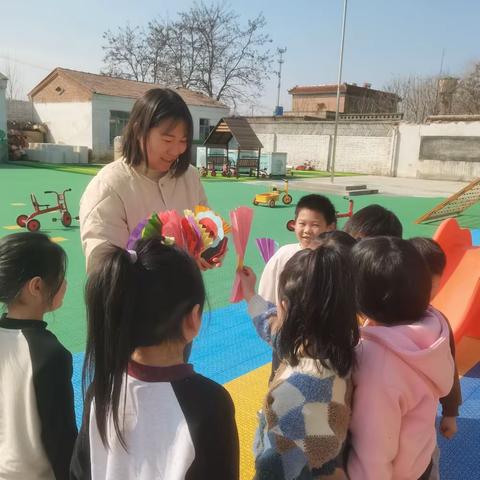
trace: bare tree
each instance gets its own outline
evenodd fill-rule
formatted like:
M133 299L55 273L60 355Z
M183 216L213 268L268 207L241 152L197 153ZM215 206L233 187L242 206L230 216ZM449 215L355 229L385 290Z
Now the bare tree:
M198 70L200 66L200 56L202 45L200 40L197 26L192 22L190 18L182 18L181 20L171 23L154 20L149 25L149 43L156 52L161 52L161 58L159 58L157 64L161 66L157 74L153 80L157 79L161 79L165 84L179 86L186 88L193 88L197 86Z
M404 115L405 120L417 123L422 123L427 116L437 113L438 97L437 91L438 89L438 78L434 76L427 77L415 76L394 79L384 87L385 91L393 93L397 95L402 99L400 105L400 110Z
M141 81L147 81L151 79L152 65L152 61L150 49L147 40L145 32L139 27L131 27L127 24L124 28L119 27L116 33L108 31L103 34L103 38L107 43L102 48L106 53L103 60L106 67L102 72L107 75Z
M469 69L460 81L453 98L453 105L452 109L455 114L480 114L480 62L477 62Z
M265 18L260 14L242 26L236 13L223 3L207 5L201 2L195 4L187 11L179 12L176 20L172 22L157 19L150 21L146 32L139 27L132 27L119 28L116 33L106 32L103 37L106 42L104 62L106 67L104 72L126 78L194 89L216 99L231 104L234 108L238 105L250 102L257 97L271 73L272 54L267 47L271 41L268 35L263 33L266 23Z
M21 99L25 97L24 87L22 83L21 76L15 64L9 60L5 62L4 72L3 72L8 79L7 83L6 94L6 98L10 100L17 100Z
M197 27L202 46L201 53L201 64L198 74L198 87L209 96L221 100L225 100L235 106L239 103L246 103L255 98L262 89L264 83L270 76L272 65L272 55L267 47L271 40L269 36L263 33L266 21L262 14L248 21L246 26L242 28L239 22L239 16L223 4L214 4L207 6L202 2L193 6L188 13L181 15L182 21L192 22Z

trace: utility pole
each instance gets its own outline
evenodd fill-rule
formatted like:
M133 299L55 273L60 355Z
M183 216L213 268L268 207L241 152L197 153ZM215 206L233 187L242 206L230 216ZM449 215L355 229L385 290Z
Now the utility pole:
M283 48L277 48L277 52L279 56L279 57L277 61L279 65L279 69L276 73L278 77L277 94L277 99L275 111L275 114L279 114L280 101L281 81L282 65L284 62L283 55L287 50L286 46Z
M334 181L335 165L335 161L337 138L338 126L339 114L340 92L341 79L342 75L343 61L344 46L345 34L346 19L347 11L347 0L344 0L343 18L342 25L341 42L339 64L337 84L336 110L333 143L332 156L330 168L331 170L331 183L335 182Z

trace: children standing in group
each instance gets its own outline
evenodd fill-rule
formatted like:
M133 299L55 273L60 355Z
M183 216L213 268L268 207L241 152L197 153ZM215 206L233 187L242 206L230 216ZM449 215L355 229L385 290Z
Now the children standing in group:
M278 298L278 286L279 278L288 260L296 253L302 249L308 248L312 243L321 233L334 230L336 229L336 212L334 206L328 198L317 194L311 194L301 198L298 203L295 210L295 222L294 231L297 238L297 243L282 246L272 257L266 265L259 282L258 293L265 300L273 304L277 304ZM275 371L279 364L279 360L274 351L272 357L272 371L270 379L271 380Z
M66 288L65 278L66 256L62 248L53 242L44 234L26 232L6 236L0 239L0 302L6 305L6 312L0 320L0 478L5 480L16 479L67 480L69 476L69 465L77 432L75 421L72 381L72 356L46 327L44 315L59 308L62 304Z
M86 384L91 383L85 404L84 419L72 460L71 479L100 478L106 480L130 479L199 480L210 479L237 480L239 475L238 438L232 400L223 387L195 372L185 357L186 347L199 332L205 297L205 289L199 268L188 254L174 247L164 245L161 236L140 241L132 252L113 246L89 277L86 288L88 332L84 378Z
M331 232L322 234L319 246L312 244L315 249L306 248L296 253L286 264L280 276L277 309L278 317L277 325L273 328L265 317L269 304L255 293L255 277L252 270L246 267L241 273L242 287L260 335L277 349L282 362L270 385L259 420L255 450L256 480L311 478L344 478L344 451L350 417L351 399L351 385L350 372L354 365L354 350L359 338L354 292L353 277L349 251L353 242L348 245L343 242L348 235L342 232Z
M361 240L352 250L358 305L365 322L361 330L361 342L357 351L357 366L354 370L354 403L350 428L352 445L348 463L348 473L354 480L428 479L432 468L432 457L436 445L435 418L439 399L451 391L454 368L449 342L449 328L443 316L429 305L431 290L430 273L422 257L409 242L394 237L378 237Z

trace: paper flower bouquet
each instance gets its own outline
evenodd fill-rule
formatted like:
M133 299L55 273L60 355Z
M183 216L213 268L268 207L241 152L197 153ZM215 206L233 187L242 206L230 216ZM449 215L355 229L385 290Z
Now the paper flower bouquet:
M167 244L174 244L178 247L184 249L196 259L200 257L211 263L215 263L215 258L221 257L226 252L227 242L227 235L230 231L230 226L217 214L207 207L201 206L196 206L193 211L185 209L183 217L173 210L155 213L137 225L130 235L127 245L127 249L131 249L139 239L146 238L156 235L161 235Z

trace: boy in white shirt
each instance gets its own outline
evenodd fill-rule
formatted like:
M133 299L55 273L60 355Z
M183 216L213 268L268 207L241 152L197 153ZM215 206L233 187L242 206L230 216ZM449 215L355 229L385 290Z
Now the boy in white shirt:
M296 207L295 213L294 230L298 242L282 246L267 263L262 274L259 285L258 294L266 300L277 305L277 290L279 277L287 261L298 251L305 248L309 248L312 242L322 233L328 231L336 230L336 212L334 207L330 200L324 196L316 194L311 194L301 198Z
M278 286L279 277L289 259L297 252L302 249L309 248L313 241L322 233L336 229L336 212L332 203L327 197L316 194L310 194L301 198L297 204L295 212L294 231L297 238L298 242L293 244L288 244L280 248L267 263L262 274L259 284L258 293L262 298L276 305L277 304ZM278 357L274 349L272 356L272 372L270 381L279 364Z

